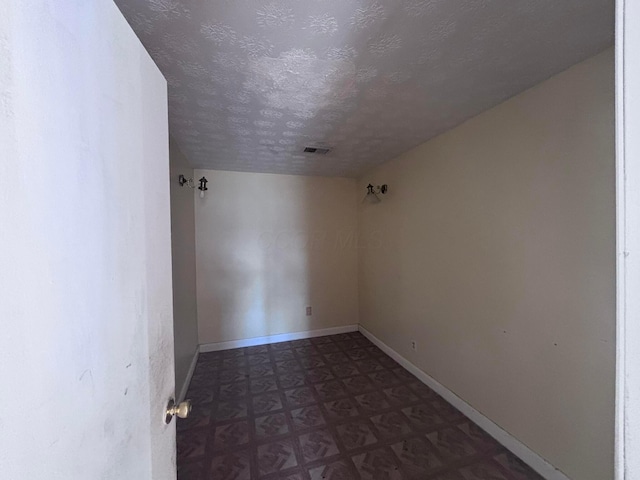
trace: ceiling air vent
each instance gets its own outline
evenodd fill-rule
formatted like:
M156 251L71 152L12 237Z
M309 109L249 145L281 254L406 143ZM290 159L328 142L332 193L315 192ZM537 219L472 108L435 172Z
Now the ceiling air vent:
M304 148L304 153L308 153L321 154L323 155L328 153L330 150L330 148L324 147L314 147L308 146Z

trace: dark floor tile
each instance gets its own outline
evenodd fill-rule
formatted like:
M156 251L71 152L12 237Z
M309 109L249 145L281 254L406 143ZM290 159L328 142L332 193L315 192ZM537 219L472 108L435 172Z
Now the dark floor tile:
M358 403L361 410L368 413L372 413L378 411L385 410L391 407L387 397L383 392L379 391L374 391L372 392L366 393L356 396L355 399Z
M330 420L341 420L356 416L359 414L355 401L349 398L337 400L324 403L324 407Z
M292 408L316 402L316 399L312 391L312 387L300 387L284 391L286 406Z
M358 332L200 354L188 392L194 407L188 419L177 419L178 480L352 480L365 479L406 480L540 480L539 476L426 385L422 383Z
M236 422L215 426L213 449L215 451L223 450L231 448L236 448L244 445L249 442L249 424L247 420L236 421Z
M402 408L402 411L409 421L411 426L418 431L431 430L445 424L445 421L431 408L427 404L423 403L414 406Z
M298 440L304 461L309 462L334 456L339 453L338 447L332 434L328 429L322 428L303 434L299 435Z
M269 355L265 353L260 353L262 354L256 354L248 355L247 357L247 361L248 365L252 366L262 364L269 363L270 361Z
M355 361L355 364L362 374L366 374L377 370L381 370L384 368L376 359L372 358L367 358Z
M204 461L193 463L186 463L182 461L179 461L177 471L177 480L203 480L204 476Z
M488 479L495 480L511 480L515 478L500 468L500 466L491 460L481 460L476 463L471 464L458 469L458 472L463 480L484 480Z
M260 346L256 346L246 347L245 352L246 354L250 356L256 354L268 354L270 350L269 345L258 345Z
M423 438L419 437L415 438L410 438L396 443L390 446L400 461L402 473L404 478L423 478L443 467L443 462L437 457L437 452L430 443Z
M392 404L400 406L404 406L414 404L419 401L419 397L406 385L399 385L401 386L396 386L385 389L384 392Z
M385 439L390 439L409 435L412 431L405 417L398 411L392 411L383 414L370 417L370 420L378 431L381 437Z
M331 368L336 378L345 378L361 374L355 365L356 364L350 363L341 363L339 364L335 364L331 366Z
M378 352L382 354L377 356L374 352L377 350L376 347L372 347L366 350L375 358L380 362L380 364L387 368L393 369L399 367L398 363L390 357L383 353L379 349Z
M247 378L248 378L248 369L244 368L234 368L230 369L227 369L220 371L218 376L218 380L220 384L233 383L238 382Z
M348 362L350 361L349 357L343 352L335 351L337 352L323 354L327 364L333 365Z
M352 460L356 468L360 478L364 480L376 480L380 479L391 480L402 480L401 464L393 452L389 447L385 447L373 450L353 456Z
M251 379L264 377L265 376L274 375L275 371L273 365L269 364L262 364L258 365L250 366L248 374Z
M272 437L284 434L290 432L285 414L281 413L277 413L275 414L267 415L256 418L254 422L256 435L257 439Z
M178 461L188 460L204 456L206 452L207 444L210 434L210 429L207 427L203 427L199 428L181 431L177 433L177 457Z
M350 335L350 332L346 332L348 333L337 334L332 336L334 342L338 342L347 341L353 337L354 336Z
M275 376L271 376L252 380L250 382L250 391L253 395L257 394L262 393L273 391L278 389Z
M317 351L320 353L327 354L329 353L340 352L340 348L334 343L327 343L325 344L317 345Z
M212 417L215 422L221 422L229 420L235 420L243 418L247 416L247 401L244 399L238 399L231 401L223 401L219 402Z
M307 357L300 358L299 362L302 368L307 369L311 369L325 366L324 358L320 355L315 355Z
M223 362L222 366L224 369L231 368L235 368L246 367L247 365L247 359L243 356L241 357L237 357L227 358L223 360Z
M245 397L248 393L248 385L246 379L236 382L220 385L218 397L218 400L230 400Z
M265 475L284 470L298 465L294 450L293 443L291 438L277 440L258 446L256 451L258 468L261 475Z
M220 376L220 372L214 371L199 370L198 372L194 372L191 381L191 385L197 385L199 388L215 386L219 382Z
M238 348L234 349L224 350L222 352L222 357L226 359L227 358L233 358L240 357L244 356L245 352L244 353L244 348Z
M409 382L416 381L416 377L408 371L403 368L398 366L398 367L394 368L390 368L390 369L401 381L405 382Z
M376 443L378 439L367 421L360 420L337 425L336 430L344 448L347 450L352 450L367 446Z
M222 368L223 363L221 358L216 358L215 360L205 361L198 363L194 371L194 375L208 374L216 372Z
M315 383L327 381L334 378L334 376L331 369L327 367L320 367L306 370L305 381L308 383Z
M382 369L384 370L375 371L367 375L374 383L374 384L383 388L401 383L401 379L395 375L392 371L386 369Z
M332 381L317 384L313 386L318 396L322 401L326 401L338 399L344 397L348 395L345 385L339 380L330 380Z
M301 468L293 468L295 469L290 469L285 472L280 472L275 475L269 475L265 476L260 480L306 480L306 478L300 469Z
M471 457L477 455L478 451L469 437L462 431L454 427L447 427L426 434L426 437L431 443L437 451L440 458L453 461L458 459Z
M291 342L278 342L280 343L276 343L270 344L270 347L271 351L279 351L292 348L291 347Z
M407 384L411 390L415 393L420 397L426 400L429 400L439 398L439 395L425 384L417 380L416 380Z
M292 360L296 358L294 353L293 350L288 349L284 350L275 351L272 353L274 361L279 362L286 360Z
M204 427L210 425L213 406L212 404L201 404L203 405L194 404L191 412L188 418L179 420L177 424L177 430L180 431L187 430L200 427Z
M296 354L301 358L319 354L320 353L315 346L311 345L306 346L295 348L295 350Z
M325 425L325 419L318 405L312 405L292 410L290 413L294 429L298 430Z
M280 410L283 408L282 403L280 396L278 392L272 392L260 395L259 395L252 398L253 411L256 415L264 413L269 412Z
M344 345L344 349L346 354L350 359L355 361L362 360L369 358L369 354L365 349L359 348L355 345L351 344L352 345Z
M339 460L334 462L319 465L308 470L308 473L311 480L352 480L355 478L355 474L349 462L343 460Z
M204 388L190 388L186 396L194 405L199 405L208 404L213 402L214 398L217 394L217 387L206 387Z
M438 398L429 402L429 404L437 414L447 422L452 423L457 423L462 422L468 420L463 414L450 404L440 397Z
M464 478L457 470L449 470L443 473L440 473L434 476L430 476L428 480L464 480Z
M377 388L367 375L358 375L356 376L350 377L343 379L343 383L344 383L347 389L351 394L356 395L366 392L371 391Z
M478 426L469 420L456 426L461 430L471 439L478 450L483 453L497 451L502 449L502 446L494 439ZM514 458L519 461L515 456Z
M364 347L364 350L370 355L374 357L380 359L378 360L384 363L385 360L390 360L393 366L398 366L397 362L393 361L390 357L381 350L371 343L369 346Z
M238 450L214 456L208 475L204 478L208 480L251 480L252 476L251 471L249 450Z
M281 388L288 389L294 387L301 386L305 384L305 374L302 372L287 372L278 375L278 378Z
M299 361L293 357L289 359L277 361L275 364L276 370L276 375L281 375L288 372L301 371L302 367Z

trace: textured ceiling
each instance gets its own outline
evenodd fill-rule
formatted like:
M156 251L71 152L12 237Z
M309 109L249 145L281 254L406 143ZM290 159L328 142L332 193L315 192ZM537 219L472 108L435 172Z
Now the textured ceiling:
M241 171L334 176L357 176L519 92L613 44L614 0L225 0L115 0L169 82L170 132L194 167ZM306 145L327 145L333 150L326 155L304 154Z

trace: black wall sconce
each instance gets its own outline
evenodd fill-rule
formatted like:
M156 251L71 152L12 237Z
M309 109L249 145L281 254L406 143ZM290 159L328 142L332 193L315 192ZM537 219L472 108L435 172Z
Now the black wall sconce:
M388 190L388 185L386 184L375 186L369 183L366 188L367 188L367 192L362 202L372 203L373 204L381 202L379 195L385 195Z
M182 174L180 174L178 178L178 183L179 181L180 186L184 187L186 185L191 188L195 188L193 178L188 179Z
M181 173L178 178L179 185L183 187L186 186L190 188L195 189L195 183L192 177L188 179L183 175ZM208 190L207 186L208 180L203 176L199 181L199 186L197 187L200 192L200 197L203 198L206 191Z
M208 181L204 176L199 180L199 184L200 184L198 188L200 191L200 197L203 198L204 198L205 193L208 189L206 185L208 182Z

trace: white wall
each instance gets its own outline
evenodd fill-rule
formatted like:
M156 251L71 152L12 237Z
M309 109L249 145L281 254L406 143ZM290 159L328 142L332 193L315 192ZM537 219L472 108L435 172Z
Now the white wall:
M347 325L357 323L357 293L356 196L355 181L350 179L294 176L196 170L196 180L204 175L209 181L209 190L204 199L196 198L195 216L196 222L197 295L199 342L203 344ZM313 316L306 316L306 306L312 306Z
M640 25L640 3L632 0L619 0L616 4L616 39L617 69L616 73L617 169L617 228L618 237L617 264L618 268L617 350L616 480L632 480L640 477L640 321L640 224Z
M360 236L364 239L376 235L376 243L364 243L359 262L360 321L367 329L572 478L599 480L613 477L614 378L615 370L615 305L614 56L611 50L584 62L370 172L359 181L362 193L367 183L389 183L389 192L381 205L364 205L359 211ZM410 341L417 340L418 352L411 351Z
M175 434L162 423L162 409L173 390L171 314L166 82L112 1L93 2L33 0L3 3L0 19L0 289L1 320L0 369L4 406L0 411L0 476L4 479L56 480L61 479L175 479Z
M196 194L193 189L186 186L181 187L178 182L179 175L183 174L187 179L193 178L194 172L172 138L170 144L170 161L171 167L170 182L171 204L171 232L172 254L173 288L174 336L175 368L175 378L177 389L181 388L186 378L198 344L195 263L195 234L194 199Z

